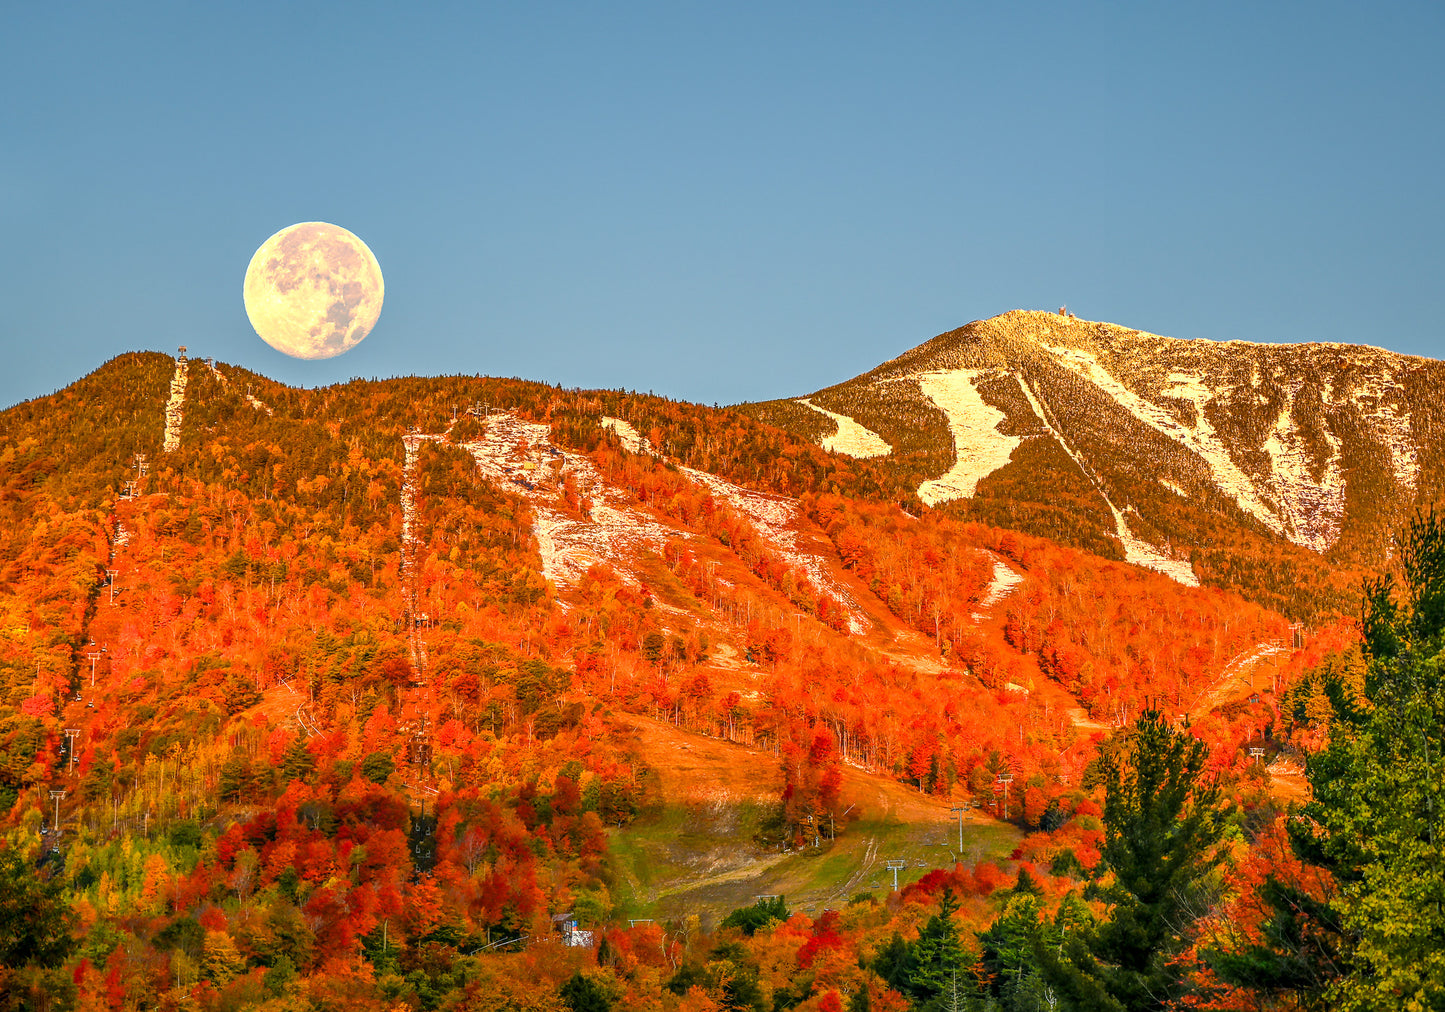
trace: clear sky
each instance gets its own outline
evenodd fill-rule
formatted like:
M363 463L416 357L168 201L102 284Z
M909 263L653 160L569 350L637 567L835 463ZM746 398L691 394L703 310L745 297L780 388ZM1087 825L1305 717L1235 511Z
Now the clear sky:
M1305 3L911 4L783 3L154 3L8 4L0 38L0 406L53 390L123 351L178 346L306 386L359 376L483 372L588 387L628 387L711 404L802 394L861 372L940 332L1008 309L1068 306L1079 315L1187 338L1360 342L1444 358L1445 5ZM287 359L254 336L243 309L240 284L252 251L278 228L301 220L330 220L359 234L375 251L386 277L386 304L375 331L353 352L319 363Z

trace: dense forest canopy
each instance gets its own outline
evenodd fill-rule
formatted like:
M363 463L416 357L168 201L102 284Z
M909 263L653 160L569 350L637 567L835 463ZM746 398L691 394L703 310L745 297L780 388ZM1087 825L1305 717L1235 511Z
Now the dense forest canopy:
M1437 926L1409 916L1439 883L1428 784L1438 782L1441 534L1434 518L1419 519L1401 540L1399 583L1371 583L1362 637L1342 568L1282 595L1188 586L986 511L925 508L910 472L828 452L745 411L482 377L405 378L299 391L225 364L127 354L61 392L0 413L0 985L7 1007L685 1009L1156 1008L1166 999L1225 1009L1343 1000L1359 1007L1438 1007ZM722 834L739 865L711 879L685 851L703 826ZM704 884L670 889L647 880L654 862ZM1268 569L1276 562L1244 545L1219 565ZM752 882L795 882L793 896L738 894ZM1383 822L1358 806L1383 790L1396 800ZM1307 962L1301 938L1326 940L1331 965ZM1317 599L1307 625L1286 600Z

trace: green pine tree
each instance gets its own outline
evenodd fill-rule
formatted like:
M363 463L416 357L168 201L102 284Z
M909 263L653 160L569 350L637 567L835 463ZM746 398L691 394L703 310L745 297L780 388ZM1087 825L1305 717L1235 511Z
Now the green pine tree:
M1038 897L1031 892L1025 891L1011 895L1003 912L979 939L983 949L983 962L998 984L1000 992L1016 987L1021 978L1036 968L1035 951L1044 942L1045 926L1042 920L1041 904Z
M1323 1004L1344 1010L1445 1009L1445 521L1432 510L1413 519L1397 544L1403 586L1389 576L1367 586L1363 622L1366 674L1362 695L1339 683L1328 687L1335 713L1330 746L1309 760L1307 769L1314 797L1304 812L1309 819L1293 829L1298 851L1330 870L1342 887L1328 912L1337 918L1344 973L1323 990ZM1310 979L1312 996L1321 997L1317 979Z
M1046 979L1069 1008L1097 1010L1148 1010L1166 1008L1186 991L1169 963L1186 945L1181 933L1203 883L1224 857L1217 845L1225 827L1226 812L1218 785L1204 780L1207 746L1184 730L1173 730L1157 711L1145 710L1120 749L1106 751L1101 770L1106 791L1104 857L1112 874L1100 887L1100 896L1111 906L1105 919L1091 928L1080 928L1063 941L1061 955L1041 945L1038 952Z
M304 737L298 736L285 751L282 762L282 770L287 781L296 780L309 780L315 768L315 761L306 746Z
M612 1001L608 993L591 978L578 971L561 986L559 993L570 1012L610 1012Z
M952 890L945 886L942 892L939 912L931 917L920 932L919 938L912 948L913 964L908 980L908 991L922 1003L931 1002L946 992L956 973L965 971L971 967L972 959L965 951L953 916L958 909L958 902Z
M896 930L889 941L879 949L869 967L881 978L888 987L901 993L906 993L910 976L912 975L916 962L912 948Z
M28 864L14 846L0 848L0 968L45 967L58 966L68 958L75 945L72 935L75 918L63 895L61 879L42 875Z

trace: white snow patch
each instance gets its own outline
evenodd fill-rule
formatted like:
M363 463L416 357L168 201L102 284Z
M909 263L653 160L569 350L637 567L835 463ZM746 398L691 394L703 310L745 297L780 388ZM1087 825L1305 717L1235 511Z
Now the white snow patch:
M416 515L415 487L416 460L421 443L441 440L441 436L411 432L403 436L404 455L403 479L401 485L402 539L402 580L408 587L414 576L416 551L420 543L415 531Z
M171 452L179 448L188 371L188 361L183 353L177 359L176 369L170 385L170 395L164 411L165 423L163 442L163 452Z
M960 498L972 497L980 480L1008 463L1014 450L1022 441L1021 437L1004 435L998 432L997 425L1007 417L1004 412L986 403L976 389L976 380L991 371L975 369L960 369L919 374L916 378L920 389L947 415L955 446L955 463L943 476L922 483L918 490L919 498L929 506Z
M977 621L983 619L987 611L995 606L1012 592L1024 580L1023 576L1012 568L996 553L988 552L993 564L992 579L984 594L978 601L972 617Z
M1277 504L1285 522L1290 540L1316 552L1324 552L1337 540L1345 508L1345 491L1340 461L1342 441L1326 428L1324 435L1332 448L1319 481L1312 476L1309 451L1293 422L1293 392L1288 405L1281 411L1263 447L1270 457L1271 473L1264 483Z
M869 458L891 454L892 446L877 434L863 426L850 417L821 408L804 397L797 401L831 419L836 423L837 428L835 433L822 439L820 445L827 451L840 453L857 458Z
M1270 657L1290 653L1289 648L1275 642L1264 642L1246 649L1229 661L1221 671L1219 678L1221 682L1233 677L1242 676L1247 669Z
M656 452L649 440L639 434L633 426L624 420L604 415L600 420L601 426L614 432L619 438L625 449L632 453L640 455L657 456Z
M1177 484L1166 479L1160 478L1158 483L1175 494L1188 499L1188 494L1185 489Z
M1390 399L1396 388L1396 376L1387 368L1379 366L1373 370L1365 372L1354 398L1362 415L1371 422L1377 436L1390 454L1392 471L1398 486L1413 496L1417 486L1420 470L1417 447L1412 437L1410 418L1401 412Z
M797 545L797 528L800 521L797 501L788 497L746 489L706 472L682 466L681 471L696 483L705 487L732 508L744 514L771 550L791 565L802 568L811 583L838 601L848 611L850 632L864 635L871 626L853 596L837 582L821 557L814 553L800 550Z
M486 478L527 500L532 510L543 574L556 588L575 586L594 563L612 562L621 578L635 585L639 582L629 572L630 561L643 549L661 553L669 541L687 537L686 533L651 520L624 491L606 483L588 456L562 450L550 443L548 425L523 421L510 414L492 415L480 439L464 445ZM865 634L872 626L850 593L835 580L820 555L797 548L798 501L784 496L751 491L699 470L683 467L681 472L747 518L770 549L792 565L802 569L814 585L839 601L848 610L850 630ZM559 510L557 486L569 475L591 507L584 519ZM631 452L655 454L656 450L625 421L605 417L601 422L618 434Z
M1140 421L1182 444L1200 456L1210 469L1216 486L1236 500L1241 509L1253 515L1277 534L1288 537L1289 533L1280 518L1260 497L1252 481L1233 461L1223 441L1217 434L1204 412L1205 404L1215 396L1198 375L1186 373L1171 373L1167 396L1192 402L1196 410L1196 421L1192 427L1184 425L1166 410L1128 389L1099 364L1094 355L1081 350L1044 344L1046 348L1057 356L1060 363L1092 382Z
M1296 422L1295 399L1304 385L1299 379L1290 384L1288 400L1261 446L1271 461L1268 473L1251 478L1236 464L1204 412L1217 393L1196 373L1171 371L1163 395L1190 402L1195 408L1195 424L1183 425L1163 409L1124 387L1086 351L1048 346L1064 365L1095 383L1135 417L1199 455L1209 467L1216 485L1274 532L1303 547L1321 553L1336 542L1345 510L1345 479L1342 467L1342 440L1324 424L1323 436L1330 449L1323 462L1313 458ZM1377 434L1391 454L1394 472L1402 487L1412 491L1418 472L1417 454L1408 432L1408 423L1386 399L1389 376L1369 375L1364 396L1373 400L1373 407L1354 397L1363 414L1374 422ZM1325 405L1338 404L1341 394L1329 383L1322 394ZM1251 374L1251 386L1258 387L1262 381L1257 362ZM1160 481L1182 495L1184 491Z
M1050 415L1027 382L1020 378L1020 386L1039 420L1092 483L1108 507L1115 522L1116 534L1124 549L1127 562L1157 571L1184 585L1196 587L1200 584L1189 562L1170 558L1160 552L1151 544L1135 537L1130 530L1124 513L1116 507L1091 469L1072 447L1053 423Z
M484 476L508 491L527 499L533 514L533 533L537 540L543 576L557 588L575 586L590 567L600 562L616 562L620 578L635 585L638 581L627 572L626 561L642 549L659 552L679 533L654 522L637 511L624 492L606 484L587 456L563 451L550 443L548 425L523 421L510 414L493 414L479 440L464 445ZM577 519L558 509L555 484L569 474L590 504L589 516Z

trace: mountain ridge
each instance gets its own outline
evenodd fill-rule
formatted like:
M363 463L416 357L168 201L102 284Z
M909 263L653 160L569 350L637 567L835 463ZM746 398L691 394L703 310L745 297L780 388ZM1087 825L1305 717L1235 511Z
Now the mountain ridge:
M1331 567L1375 566L1385 559L1388 534L1412 508L1438 499L1445 488L1445 431L1434 391L1445 388L1445 363L1370 346L1333 343L1289 345L1173 338L1057 313L1016 310L943 333L854 378L796 400L740 405L740 409L818 443L838 438L826 411L845 418L891 450L868 459L910 484L925 505L1051 537L1192 580L1223 583L1198 556L1223 540L1242 538L1287 554L1299 547ZM1303 555L1296 565L1319 568Z

